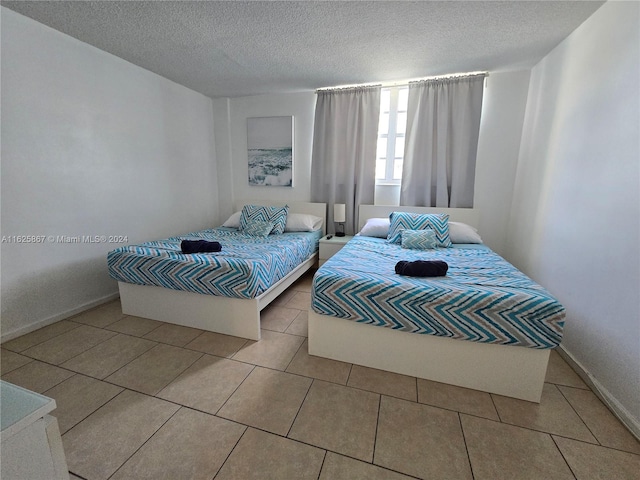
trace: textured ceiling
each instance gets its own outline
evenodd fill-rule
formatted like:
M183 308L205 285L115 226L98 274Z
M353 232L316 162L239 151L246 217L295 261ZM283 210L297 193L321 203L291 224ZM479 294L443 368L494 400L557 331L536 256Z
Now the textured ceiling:
M1 1L2 5L149 70L211 97L232 97L257 94L302 91L336 85L404 80L411 78L479 70L497 71L531 67L602 5L603 1L531 1L495 2L475 1L392 1L198 1Z

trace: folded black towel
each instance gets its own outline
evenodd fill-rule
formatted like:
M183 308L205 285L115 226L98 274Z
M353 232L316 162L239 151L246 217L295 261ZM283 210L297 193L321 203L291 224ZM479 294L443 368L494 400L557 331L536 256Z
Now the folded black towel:
M395 267L395 272L400 275L418 277L430 277L445 276L448 270L448 265L446 262L438 260L430 261L418 260L416 261L399 261Z
M217 252L221 251L221 245L218 241L195 240L181 240L181 249L182 253L191 254L196 253L213 252Z

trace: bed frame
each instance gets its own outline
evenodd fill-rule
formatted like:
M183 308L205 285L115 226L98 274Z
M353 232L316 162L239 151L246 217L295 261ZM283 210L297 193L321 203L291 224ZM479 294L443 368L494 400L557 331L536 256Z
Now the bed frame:
M490 344L405 332L356 322L316 313L309 310L309 354L397 373L535 402L540 402L550 351L524 347ZM401 207L361 205L359 213L359 230L368 218L386 217L393 211L406 211L416 213L448 213L451 220L477 226L478 212L472 209L445 209L418 207Z
M123 314L158 320L161 321L254 340L261 340L260 312L301 276L317 263L317 252L258 297L248 299L214 296L153 286L144 286L122 282L118 282ZM290 213L302 213L311 214L323 218L323 234L326 230L326 203L287 202ZM259 200L236 201L236 211L241 210L244 204L269 205L281 205L285 202L278 202Z

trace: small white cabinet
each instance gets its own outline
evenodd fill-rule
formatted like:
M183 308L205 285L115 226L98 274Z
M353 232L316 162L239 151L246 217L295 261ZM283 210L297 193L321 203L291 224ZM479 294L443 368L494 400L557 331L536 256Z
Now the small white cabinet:
M321 266L330 258L336 253L349 241L354 237L352 236L348 236L338 237L334 235L328 235L320 239L319 244L319 265Z
M67 466L57 420L48 414L56 408L55 400L4 381L0 381L1 425L1 466L0 479L5 480L69 480Z

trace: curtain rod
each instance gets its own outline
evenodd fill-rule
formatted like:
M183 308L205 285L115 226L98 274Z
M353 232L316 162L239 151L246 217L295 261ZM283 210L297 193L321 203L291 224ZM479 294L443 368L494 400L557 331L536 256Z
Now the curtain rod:
M464 73L458 74L454 74L438 76L428 77L410 81L408 84L415 83L444 80L477 77L481 76L485 78L489 76L488 72L479 71L479 72Z
M449 74L437 76L423 77L407 80L391 82L381 82L365 84L358 84L330 87L325 87L316 89L316 93L321 92L346 90L353 89L374 87L378 86L385 88L399 86L407 86L411 83L423 81L436 80L441 80L453 78L460 78L481 75L487 77L491 76L488 71L477 71L473 72Z
M330 92L334 91L335 92L351 90L366 89L376 87L384 87L380 82L372 84L358 84L342 86L334 87L325 87L316 89L316 93L323 92Z

